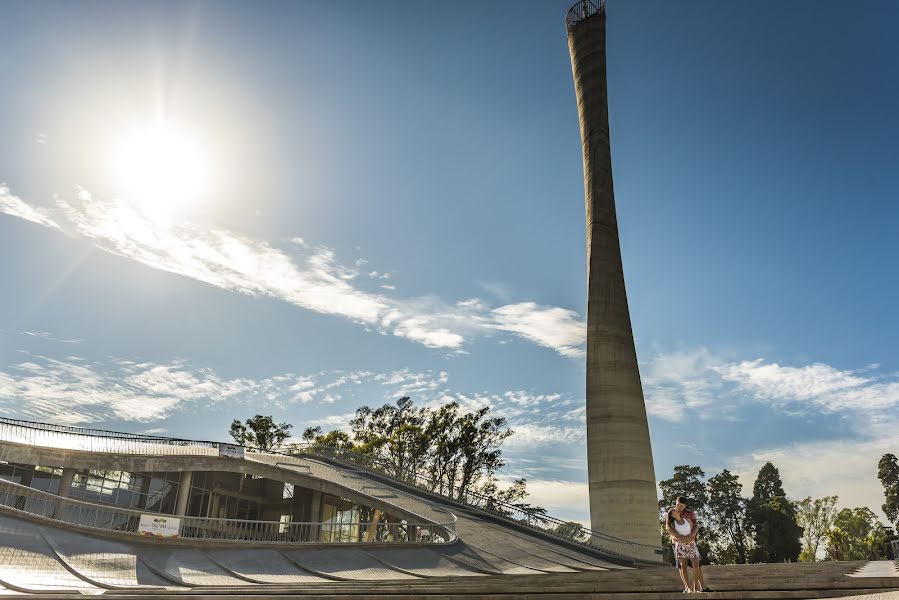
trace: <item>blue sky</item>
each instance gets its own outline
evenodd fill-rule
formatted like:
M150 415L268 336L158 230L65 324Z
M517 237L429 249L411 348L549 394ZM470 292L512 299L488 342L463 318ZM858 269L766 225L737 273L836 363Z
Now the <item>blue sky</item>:
M507 476L527 475L534 501L561 517L587 521L584 436L585 236L580 138L563 20L567 2L416 3L395 2L15 3L5 6L0 105L0 404L5 415L207 439L224 439L230 420L263 412L302 427L343 425L356 407L390 401L405 393L424 405L456 400L471 408L488 404L517 430L507 448ZM792 496L839 494L847 506L879 507L883 500L875 465L881 453L897 452L899 256L899 112L899 43L892 31L899 9L891 2L690 3L609 2L608 65L613 166L626 280L651 424L657 478L668 478L675 464L699 464L711 475L726 467L742 474L747 489L762 461L774 460ZM165 163L189 174L146 197L132 143L160 123L179 141Z

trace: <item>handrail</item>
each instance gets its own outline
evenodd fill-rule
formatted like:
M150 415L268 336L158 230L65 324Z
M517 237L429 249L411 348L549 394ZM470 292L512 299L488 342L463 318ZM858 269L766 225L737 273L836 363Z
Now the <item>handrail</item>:
M566 15L566 26L568 31L571 31L573 27L582 21L596 14L601 14L605 12L605 0L580 0L570 8Z
M260 521L165 515L65 498L5 480L0 480L0 509L12 510L86 529L109 531L124 534L142 535L139 529L141 517L149 515L179 520L178 538L201 540L302 544L341 543L444 544L456 541L455 520L447 523L383 522L375 523L355 522L345 523Z
M302 455L306 453L340 462L352 466L368 470L388 479L475 509L483 511L521 526L590 548L598 549L615 556L631 559L635 558L649 562L662 562L663 547L636 543L584 528L559 528L570 523L547 515L535 513L515 504L502 501L481 493L468 490L460 497L449 496L439 492L434 481L417 472L411 472L407 478L397 477L385 467L385 463L355 452L331 447L313 445L300 445ZM553 527L539 526L542 523Z
M434 481L419 473L411 473L404 477L397 477L383 463L359 453L311 444L296 444L301 453L338 461L376 473L381 476L463 505L487 512L533 530L590 548L598 549L615 556L652 562L662 562L663 547L636 543L585 528L563 527L567 522L542 514L536 514L514 504L500 501L486 495L467 490L462 496L450 496L440 493ZM31 445L56 447L102 453L153 455L218 455L219 442L193 440L110 431L0 417L0 440ZM293 456L298 454L245 447L248 451L272 455Z

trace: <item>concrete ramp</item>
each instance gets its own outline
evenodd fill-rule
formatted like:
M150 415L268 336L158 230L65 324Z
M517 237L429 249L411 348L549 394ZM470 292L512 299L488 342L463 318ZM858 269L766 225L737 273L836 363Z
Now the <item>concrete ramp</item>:
M467 545L486 553L495 556L522 567L545 572L578 572L578 570L564 565L556 561L537 556L521 548L510 539L512 536L503 531L497 532L480 526L480 523L470 521L466 518L460 517L456 524L456 529L459 537L465 541Z
M472 567L488 573L514 575L538 575L544 572L519 565L490 554L459 541L450 548L441 549L442 554Z
M330 548L326 549L300 549L283 551L284 555L304 569L335 579L348 580L385 581L392 580L415 580L420 578L390 568L362 550L351 548Z
M137 558L136 549L133 545L106 539L93 537L59 528L41 527L39 530L60 561L89 581L101 587L118 588L175 588L172 582L162 578L151 570Z
M224 549L208 551L209 557L226 569L250 580L261 583L280 584L317 584L330 582L330 579L302 570L277 550L261 549L254 549L250 551L242 549Z
M0 585L13 591L45 593L55 591L82 593L102 593L101 588L77 577L72 573L58 560L34 523L0 514Z
M234 576L221 567L217 565L202 551L190 548L168 548L148 544L139 550L139 557L157 574L178 584L190 587L205 586L248 586L254 584Z
M389 566L424 577L458 577L483 576L486 574L451 560L439 553L426 548L410 548L400 549L380 548L365 551Z
M478 520L479 526L490 528L498 535L503 535L505 540L533 554L578 570L606 570L610 568L616 568L616 566L572 549L559 545L555 545L541 538L523 532L501 527L497 525Z

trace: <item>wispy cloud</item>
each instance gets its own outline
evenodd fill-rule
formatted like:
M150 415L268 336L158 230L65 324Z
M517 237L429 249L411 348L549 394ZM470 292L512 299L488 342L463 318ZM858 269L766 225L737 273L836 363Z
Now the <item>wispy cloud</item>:
M527 422L512 425L514 434L506 440L504 447L508 449L524 449L544 445L554 445L552 446L582 444L586 441L586 433L584 425L568 426Z
M724 363L722 359L713 355L706 348L696 348L658 354L641 367L647 410L650 415L674 422L680 421L696 411L713 403L715 399L721 397L722 379L716 369ZM721 415L720 406L716 414Z
M16 217L47 227L55 229L61 229L47 214L47 211L43 209L32 207L10 192L9 188L4 183L0 182L0 212Z
M841 370L825 364L818 363L797 367L783 366L775 362L767 363L762 359L719 366L716 370L724 380L735 384L738 390L751 394L756 398L778 404L805 405L829 412L846 411L871 411L876 412L899 408L899 382L886 380L873 376L863 376L857 371Z
M429 347L461 352L468 339L494 335L501 330L573 358L583 357L587 326L575 311L523 301L493 308L477 298L451 303L436 297L396 298L385 294L396 289L383 281L391 278L390 272L371 270L359 278L366 259L357 259L351 268L340 262L332 249L312 245L301 237L290 238L290 253L263 241L251 239L229 230L190 223L160 223L149 218L138 209L124 201L100 199L84 189L79 189L72 200L57 198L55 209L35 208L10 193L6 186L0 186L0 212L87 239L100 249L156 269L184 276L230 291L255 296L269 296L315 312L346 318L372 331L399 336Z
M54 337L50 332L36 331L24 331L19 334L48 341L69 344L78 344L84 341L81 339L62 339Z
M788 366L763 359L732 361L714 355L704 347L659 354L642 367L648 413L670 421L679 421L689 416L707 419L730 417L736 408L747 403L764 403L788 414L813 413L857 413L886 414L899 408L899 383L894 375L878 374L875 364L856 370L841 369L822 363Z
M502 306L492 311L493 327L514 333L523 338L545 347L552 348L564 356L575 358L583 357L585 353L584 345L586 338L586 323L580 319L576 312L558 307L541 306L530 302Z

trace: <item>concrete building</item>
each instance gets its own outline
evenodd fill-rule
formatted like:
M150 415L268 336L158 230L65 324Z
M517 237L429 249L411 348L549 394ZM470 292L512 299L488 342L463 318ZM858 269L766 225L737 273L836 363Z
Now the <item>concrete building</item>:
M658 544L660 540L655 476L647 419L625 288L613 188L608 110L608 93L606 73L606 17L604 0L582 0L573 6L566 17L568 40L577 99L583 150L586 210L588 281L586 406L589 492L592 529L644 544Z

